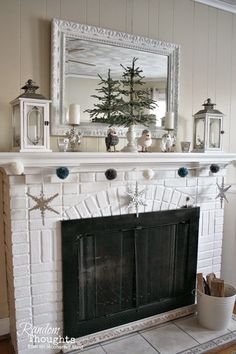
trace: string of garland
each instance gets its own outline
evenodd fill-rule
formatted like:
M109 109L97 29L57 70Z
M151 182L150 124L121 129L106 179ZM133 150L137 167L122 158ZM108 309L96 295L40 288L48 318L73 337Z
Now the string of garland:
M35 196L31 194L25 193L36 203L33 207L29 209L29 211L40 210L42 222L43 226L45 223L45 212L48 211L58 214L60 213L50 206L51 201L56 198L59 194L57 193L49 197L45 196L43 188L43 175L42 177L42 183L41 192L39 196ZM129 206L135 206L136 212L138 218L138 205L146 205L140 198L144 192L144 190L140 192L138 189L138 183L136 179L136 187L135 192L129 190L128 193L131 198ZM223 176L222 181L220 186L217 182L218 194L215 198L220 198L221 208L223 207L223 201L228 202L226 195L226 193L231 186L225 186ZM70 172L68 168L64 166L65 167L58 167L56 170L56 174L58 178L64 180L69 176ZM107 180L112 180L116 179L117 175L117 171L113 168L109 168L104 173ZM179 177L185 178L189 173L189 169L185 167L180 167L177 171ZM220 166L216 164L211 164L209 168L210 172L214 174L220 171ZM154 175L154 171L150 169L146 171L146 177L144 178L151 179ZM188 201L186 198L186 205L182 207L188 207ZM19 169L21 173L23 164ZM65 209L62 216L64 217ZM194 169L199 169L197 168L191 168ZM79 173L77 172L71 172L74 173Z
M189 169L185 167L180 167L182 168L179 168L177 172L180 177L186 177L189 173ZM220 170L220 166L216 164L211 164L209 168L211 173L213 173L214 174L219 172ZM191 168L194 169L200 169L198 168Z
M67 178L69 176L70 172L68 168L66 167L60 167L56 169L56 174L58 178L63 180ZM189 170L196 170L200 168L196 167L190 168L183 167L181 167L177 170L178 176L183 178L187 176L189 174ZM105 176L108 180L112 180L116 178L117 176L117 171L114 169L110 168L105 171ZM219 172L220 170L220 166L216 164L211 164L209 168L210 172L214 174ZM71 172L74 173L79 173L77 172Z
M128 195L129 194L131 198L130 206L134 205L136 209L136 214L138 218L138 208L139 204L144 205L142 200L140 202L140 192L141 194L145 191L139 192L138 189L138 183L136 179L136 187L135 192L129 191ZM228 202L226 195L226 193L231 186L225 186L224 182L224 178L223 176L222 181L220 186L217 182L218 193L219 194L215 197L220 199L221 209L223 206L223 201ZM57 178L64 179L69 176L69 171L67 167L60 167L56 169ZM105 176L107 180L112 180L116 179L117 175L117 170L110 168L105 171ZM180 167L177 171L178 176L182 178L186 177L189 173L189 169L185 167ZM45 210L41 210L43 223L44 223L44 213L46 209L57 212L50 207L46 206L48 202L57 195L56 195L49 199L44 199L45 206ZM214 174L219 172L220 166L216 164L211 164L209 168L210 172ZM150 173L146 173L146 178L150 179L154 176L154 172L150 169L145 171ZM186 205L183 206L183 208L189 207L188 203L188 199L186 199ZM37 201L35 197L28 195L33 198ZM37 204L33 209L38 208ZM197 168L191 168L194 169L199 169ZM196 200L197 202L197 195Z
M65 167L58 167L56 170L56 174L59 179L65 179L71 174L79 173L83 172L87 172L87 170L84 170L80 169L77 171L69 171L69 167L63 166ZM18 161L19 162L14 162L9 165L9 168L10 174L15 175L23 175L25 174L24 170L24 166L22 162ZM198 170L202 168L203 167L192 167L188 168L184 167L180 167L177 171L178 175L181 177L186 177L189 173L189 171L194 170ZM221 167L217 164L211 164L209 167L210 172L214 174L219 173L220 169L224 169L232 163L233 162L230 162L226 164L222 164L222 166ZM109 168L105 173L106 178L111 180L116 178L117 176L116 170ZM148 168L143 170L145 178L151 179L154 175L154 171L152 169ZM177 169L165 169L166 172L170 171L174 171ZM31 175L31 174L27 172L27 175ZM48 176L52 174L50 173L49 172Z

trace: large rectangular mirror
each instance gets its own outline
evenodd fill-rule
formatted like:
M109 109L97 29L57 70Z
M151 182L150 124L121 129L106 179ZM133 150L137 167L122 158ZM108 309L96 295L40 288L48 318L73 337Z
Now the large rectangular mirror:
M53 19L52 24L52 59L51 82L52 111L51 120L51 135L64 135L68 127L67 122L68 108L71 103L80 105L80 130L84 136L105 136L107 132L107 126L103 124L92 123L89 114L84 110L91 109L96 101L90 96L95 94L98 87L99 79L98 74L106 79L109 68L113 79L122 79L122 66L130 66L134 57L138 58L137 65L142 69L146 88L150 89L150 94L157 103L157 107L152 112L156 117L155 121L150 128L153 137L160 137L163 133L163 121L166 111L173 111L175 118L175 130L177 130L179 69L179 46L173 44L129 34L63 20ZM126 129L119 127L118 132L120 136L125 135ZM142 131L143 127L136 129Z

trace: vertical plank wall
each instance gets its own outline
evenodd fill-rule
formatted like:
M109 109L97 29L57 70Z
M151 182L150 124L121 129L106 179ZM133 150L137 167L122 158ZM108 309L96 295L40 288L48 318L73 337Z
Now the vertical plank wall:
M236 70L234 65L236 57L236 15L197 3L192 0L36 0L0 0L0 43L1 47L0 66L0 125L0 151L8 151L10 147L10 111L9 102L21 92L20 88L28 78L34 79L40 86L41 93L49 97L50 93L50 22L53 17L71 20L155 38L180 44L181 48L179 119L178 141L185 139L192 139L192 114L196 112L207 97L211 97L217 103L217 107L226 114L225 123L225 152L231 152L236 151L236 141L233 134L236 123L234 117L236 113ZM92 151L104 149L104 143L95 139L88 138L83 140L82 150ZM52 139L53 145L55 147L55 139Z
M30 77L39 84L41 93L49 98L50 92L50 24L53 17L109 28L177 43L181 46L180 75L179 122L178 141L192 139L192 114L201 108L201 104L207 97L211 97L217 104L218 109L225 113L225 129L224 148L225 152L236 152L236 140L234 136L236 128L236 15L197 3L192 0L33 0L0 0L0 146L0 151L9 151L11 142L10 133L11 123L9 102L20 94L20 88ZM93 138L84 138L82 146L83 151L104 150L104 141ZM53 138L52 143L53 147L57 147Z

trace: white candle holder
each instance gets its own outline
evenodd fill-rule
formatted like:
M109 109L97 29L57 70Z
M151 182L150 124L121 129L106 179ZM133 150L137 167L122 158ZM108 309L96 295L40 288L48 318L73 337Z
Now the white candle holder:
M58 138L57 141L58 148L60 152L67 152L69 143L69 139L68 138L64 138L64 137L62 138Z
M76 152L80 150L78 149L81 142L81 133L77 131L76 126L76 125L71 124L72 128L70 129L66 132L66 136L69 142L69 151L74 152Z
M174 112L166 112L165 117L165 129L168 130L174 130Z

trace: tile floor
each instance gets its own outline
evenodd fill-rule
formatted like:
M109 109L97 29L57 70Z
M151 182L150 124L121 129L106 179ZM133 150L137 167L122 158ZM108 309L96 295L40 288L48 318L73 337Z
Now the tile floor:
M160 325L143 331L137 332L112 340L104 342L102 344L91 347L87 349L74 352L74 354L154 354L158 353L163 354L175 354L179 353L184 354L189 354L202 353L233 340L236 339L236 315L233 315L231 322L227 330L221 331L213 331L202 328L198 323L196 316L190 316Z

